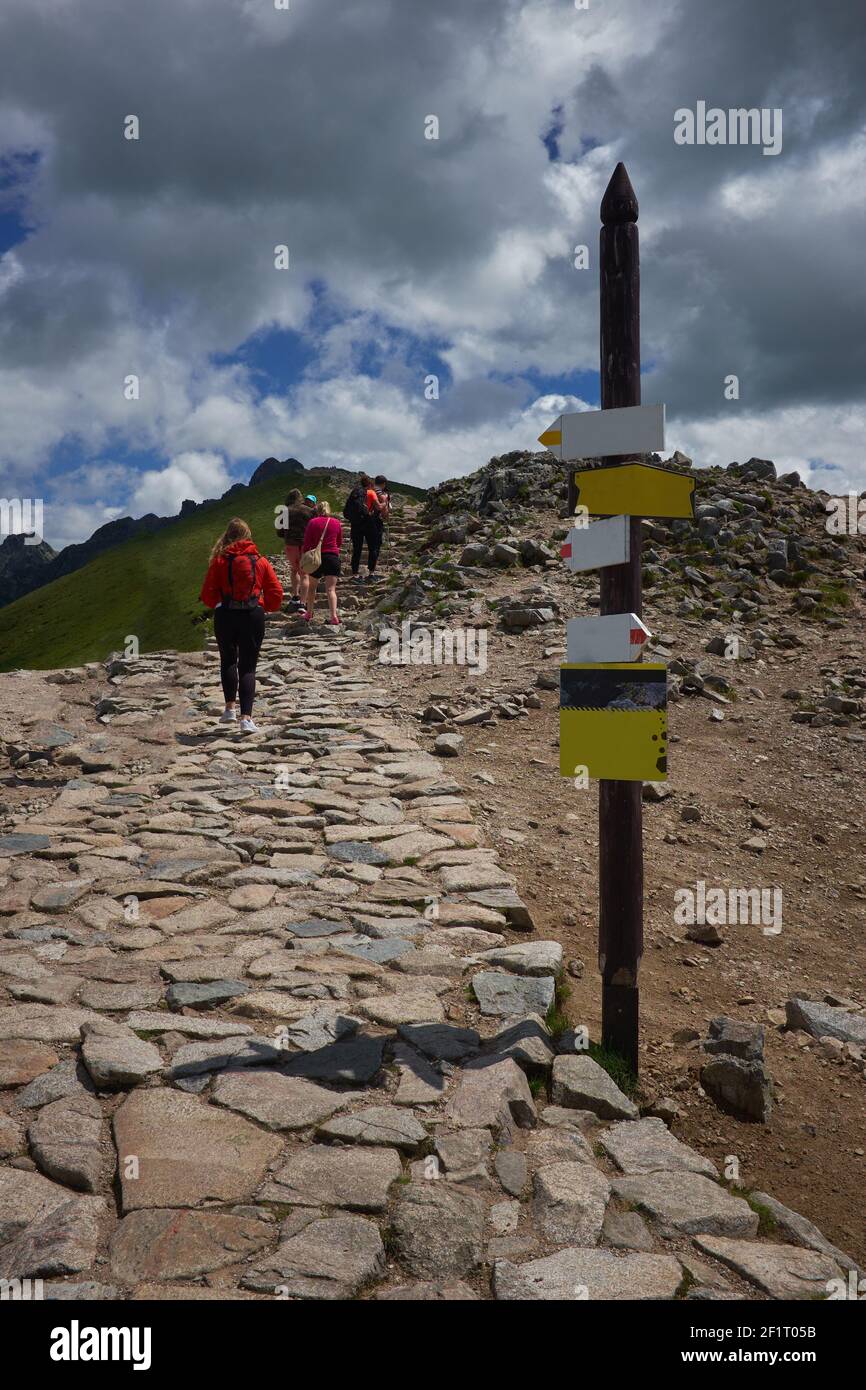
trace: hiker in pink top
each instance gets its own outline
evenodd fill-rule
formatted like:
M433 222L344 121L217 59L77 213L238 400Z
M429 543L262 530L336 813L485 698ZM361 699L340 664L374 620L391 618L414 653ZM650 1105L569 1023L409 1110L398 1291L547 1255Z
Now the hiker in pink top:
M302 545L302 554L315 549L321 540L321 565L308 576L306 620L312 621L315 600L319 579L323 579L330 613L329 624L338 626L340 622L337 611L337 580L341 572L340 553L342 542L342 526L338 519L331 516L329 503L322 501L317 504L314 515L306 525Z

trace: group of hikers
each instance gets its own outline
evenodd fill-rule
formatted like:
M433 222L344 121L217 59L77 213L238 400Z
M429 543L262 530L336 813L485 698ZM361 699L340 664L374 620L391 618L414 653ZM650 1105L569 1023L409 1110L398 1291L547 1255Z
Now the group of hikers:
M213 547L200 598L214 613L214 633L220 653L220 669L225 708L220 723L239 723L240 732L258 732L252 717L257 660L265 632L265 613L280 611L285 594L271 562L258 552L248 523L234 517ZM328 624L339 627L337 583L341 573L342 525L327 501L293 488L277 512L275 530L284 547L289 568L291 592L287 611L305 622L312 623L318 587L321 580L328 608ZM351 581L363 582L360 572L364 545L367 549L367 582L373 581L391 508L390 486L382 474L373 479L364 472L350 492L342 512L351 534Z

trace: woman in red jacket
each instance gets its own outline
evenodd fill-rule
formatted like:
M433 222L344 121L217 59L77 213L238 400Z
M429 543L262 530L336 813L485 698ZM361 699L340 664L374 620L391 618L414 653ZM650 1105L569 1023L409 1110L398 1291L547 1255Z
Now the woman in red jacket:
M337 612L337 580L341 572L340 553L342 542L342 526L338 519L330 515L330 506L325 500L317 504L315 514L307 524L302 545L302 553L315 549L321 540L321 565L308 576L306 620L311 622L319 578L323 580L330 613L329 623L339 626L340 622Z
M238 691L240 695L240 732L258 732L252 718L257 659L264 635L266 612L277 612L282 604L283 590L270 562L259 553L252 539L249 526L241 518L233 518L211 552L210 563L200 595L201 601L214 610L214 631L220 652L221 680L226 704L220 723L235 723Z

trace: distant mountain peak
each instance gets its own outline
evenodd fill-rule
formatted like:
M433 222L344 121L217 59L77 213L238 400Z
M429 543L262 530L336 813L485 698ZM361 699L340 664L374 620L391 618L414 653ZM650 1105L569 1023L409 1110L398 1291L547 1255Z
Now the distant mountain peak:
M268 457L256 468L249 481L250 486L269 481L275 477L287 474L291 474L305 471L304 465L296 459L291 457L281 461L273 457Z

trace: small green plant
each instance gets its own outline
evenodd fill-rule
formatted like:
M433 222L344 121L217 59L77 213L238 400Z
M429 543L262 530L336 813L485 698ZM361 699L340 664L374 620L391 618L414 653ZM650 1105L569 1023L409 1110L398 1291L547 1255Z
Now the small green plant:
M627 1060L619 1054L608 1049L598 1043L590 1043L589 1054L609 1075L618 1087L628 1096L633 1096L637 1093L638 1081Z
M756 1199L753 1193L747 1192L741 1194L759 1218L758 1236L767 1236L773 1234L777 1229L777 1221L768 1208Z

